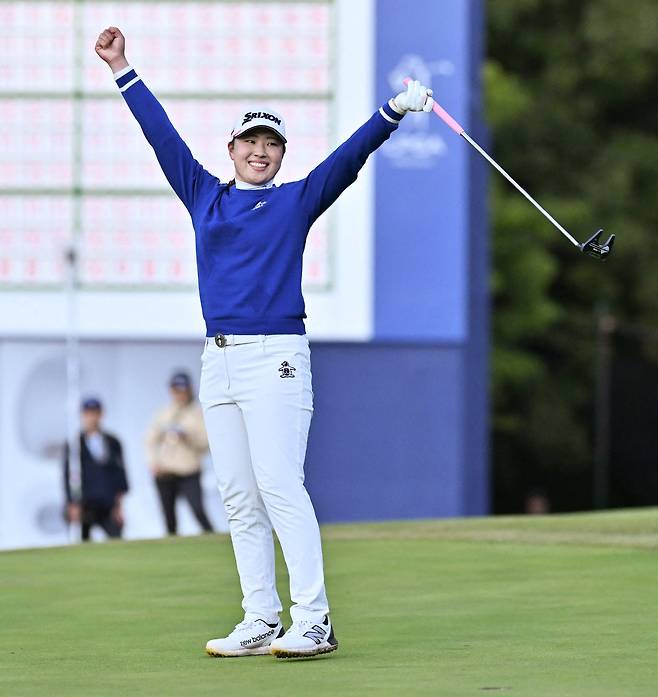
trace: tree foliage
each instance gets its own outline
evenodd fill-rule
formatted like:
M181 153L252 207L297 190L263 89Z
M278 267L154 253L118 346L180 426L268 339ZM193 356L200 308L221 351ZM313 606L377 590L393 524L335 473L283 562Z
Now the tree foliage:
M658 101L655 94L658 83L658 4L653 0L519 0L488 3L488 56L484 72L487 118L492 132L493 156L581 242L601 226L618 237L611 259L603 265L578 253L526 200L495 172L491 173L494 319L492 371L495 510L520 510L525 492L534 487L546 488L557 510L590 506L591 430L595 353L594 314L597 303L605 303L615 315L633 323L656 326L658 319Z

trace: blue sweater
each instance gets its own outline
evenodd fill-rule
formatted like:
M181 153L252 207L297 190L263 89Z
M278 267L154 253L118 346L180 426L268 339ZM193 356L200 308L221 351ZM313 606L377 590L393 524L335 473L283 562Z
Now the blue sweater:
M303 334L306 314L301 288L303 252L308 232L314 222L356 178L369 155L385 141L397 127L402 116L386 104L304 179L264 189L247 190L230 187L208 172L198 163L169 120L163 108L133 69L115 80L153 150L168 181L190 214L196 237L196 253L201 304L208 337L217 334Z

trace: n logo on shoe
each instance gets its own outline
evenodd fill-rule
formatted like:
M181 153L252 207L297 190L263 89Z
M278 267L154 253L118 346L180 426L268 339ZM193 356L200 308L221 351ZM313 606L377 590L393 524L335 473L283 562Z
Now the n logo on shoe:
M303 634L303 636L314 641L318 646L325 638L326 630L321 626L316 624L308 631Z

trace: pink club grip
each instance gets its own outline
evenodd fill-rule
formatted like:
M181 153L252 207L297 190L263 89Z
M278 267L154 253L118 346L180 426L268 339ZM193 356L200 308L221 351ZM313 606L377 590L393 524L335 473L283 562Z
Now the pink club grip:
M465 129L435 101L434 102L433 109L434 113L442 119L453 131L459 135L465 132ZM408 77L403 80L403 83L406 87L412 78Z

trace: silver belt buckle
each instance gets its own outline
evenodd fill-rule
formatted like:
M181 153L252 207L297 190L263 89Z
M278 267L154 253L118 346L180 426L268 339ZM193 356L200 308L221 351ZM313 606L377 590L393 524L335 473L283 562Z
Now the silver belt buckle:
M227 341L226 336L220 333L219 333L215 335L214 340L217 346L221 348L225 347L227 345Z

